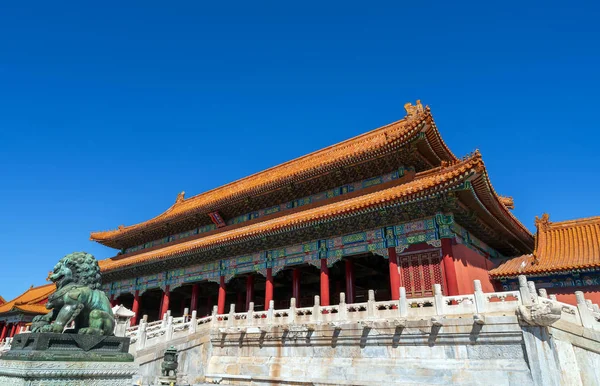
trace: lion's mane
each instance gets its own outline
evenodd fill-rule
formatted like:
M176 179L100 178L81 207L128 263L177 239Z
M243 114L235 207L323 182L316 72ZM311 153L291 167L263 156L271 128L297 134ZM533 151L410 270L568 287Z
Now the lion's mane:
M80 285L86 286L92 289L101 289L101 277L99 265L93 255L83 252L74 252L62 258L59 263L65 266L71 270L73 276L74 282Z

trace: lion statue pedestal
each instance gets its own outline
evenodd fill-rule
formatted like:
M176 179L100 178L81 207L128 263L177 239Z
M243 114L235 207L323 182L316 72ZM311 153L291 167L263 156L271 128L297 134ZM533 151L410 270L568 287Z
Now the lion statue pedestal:
M46 307L50 310L48 314L34 318L32 325L32 333L19 334L14 337L10 350L0 358L0 385L90 385L109 386L131 385L133 376L138 370L129 351L129 337L115 337L113 333L115 322L108 298L100 289L101 277L97 261L92 255L82 252L77 252L66 256L58 262L49 278L56 284L57 289L49 298ZM75 327L66 330L71 324Z

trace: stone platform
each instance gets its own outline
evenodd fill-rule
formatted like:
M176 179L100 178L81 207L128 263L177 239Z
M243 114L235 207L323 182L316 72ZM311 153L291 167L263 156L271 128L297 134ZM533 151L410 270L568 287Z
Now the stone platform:
M132 386L132 376L138 371L138 366L131 362L99 362L63 361L25 361L0 359L0 385L5 386L84 386Z
M27 333L14 336L11 349L0 358L0 385L5 386L20 385L67 385L128 386L132 384L132 376L138 371L138 367L133 361L133 357L129 352L129 338L122 337L69 334L41 333Z
M130 339L124 337L50 333L27 333L15 335L10 350L2 356L2 360L41 361L83 361L106 362L132 362L135 358L128 352Z

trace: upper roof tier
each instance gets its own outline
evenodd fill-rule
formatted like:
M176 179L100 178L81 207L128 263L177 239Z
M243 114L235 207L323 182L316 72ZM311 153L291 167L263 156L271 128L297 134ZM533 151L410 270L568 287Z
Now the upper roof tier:
M162 214L147 221L129 226L120 226L114 230L91 233L90 239L110 247L121 249L132 247L205 224L212 224L209 214L218 211L224 217L244 214L244 210L264 208L266 203L273 205L291 197L298 198L307 192L315 193L320 189L337 187L343 182L351 182L402 166L413 166L419 172L457 159L441 139L428 107L424 108L418 101L416 106L405 104L407 114L405 118L372 131L252 175L201 194L186 199L182 192L177 198L176 202Z
M508 260L496 268L490 271L490 276L497 278L506 278L521 275L544 275L566 271L596 268L600 268L600 216L560 222L550 222L548 214L544 214L541 219L536 217L536 222L537 231L535 248L533 254L528 254Z
M0 314L12 311L20 311L28 313L43 314L48 312L44 305L49 297L56 289L55 283L48 284L36 287L31 287L26 291L12 300L1 305L0 306Z
M460 204L467 213L476 213L486 227L493 228L497 236L496 241L484 239L499 250L515 253L524 253L533 250L533 236L510 212L500 200L490 183L480 154L477 152L464 160L446 163L442 166L417 174L407 182L399 180L390 182L390 186L381 189L340 200L332 199L318 206L253 223L244 226L234 227L212 234L126 257L122 256L103 260L98 263L104 273L152 263L157 261L199 253L209 254L212 250L278 235L288 232L298 233L301 229L311 228L324 222L341 221L352 216L359 216L383 209L425 200L432 200L437 196L450 194L455 191Z

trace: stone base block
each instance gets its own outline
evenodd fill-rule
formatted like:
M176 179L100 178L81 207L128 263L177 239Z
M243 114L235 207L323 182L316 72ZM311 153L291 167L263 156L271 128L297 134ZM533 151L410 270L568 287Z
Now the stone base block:
M32 361L4 360L0 359L0 385L5 386L103 386L132 386L132 376L138 372L138 366L132 362L87 362L65 361Z

